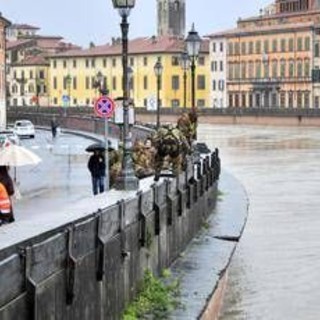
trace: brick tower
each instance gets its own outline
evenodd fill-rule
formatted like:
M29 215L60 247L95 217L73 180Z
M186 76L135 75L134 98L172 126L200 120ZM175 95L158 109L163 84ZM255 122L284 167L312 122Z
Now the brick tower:
M185 37L185 23L186 9L185 0L157 0L157 5L158 27L158 36L168 36L166 35L181 37Z

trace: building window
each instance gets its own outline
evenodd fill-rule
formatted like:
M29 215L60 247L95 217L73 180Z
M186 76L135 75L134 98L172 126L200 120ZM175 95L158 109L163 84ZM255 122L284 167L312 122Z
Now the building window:
M57 89L57 78L55 77L53 77L53 88L56 89Z
M56 69L57 67L57 61L55 59L53 62L53 68Z
M32 79L33 79L33 71L30 71L29 74L29 78Z
M239 93L235 94L235 107L239 107L239 94L237 94Z
M224 80L219 80L219 85L218 86L220 91L224 91Z
M144 90L147 90L148 88L148 77L146 76L144 76L143 81Z
M95 89L96 85L96 78L95 77L91 77L91 89Z
M205 64L205 57L202 56L198 58L198 65L200 66L204 66Z
M267 61L263 63L264 69L264 78L269 78L269 62Z
M240 77L240 65L239 63L235 63L234 66L234 73L235 79L239 79Z
M180 106L180 100L178 99L174 99L172 100L171 101L171 107L175 108Z
M239 42L236 42L234 48L235 54L238 55L240 54L240 46Z
M222 42L220 42L220 52L223 52L224 50L224 43Z
M228 48L228 53L229 55L233 55L233 43L231 43L233 42L229 43Z
M310 37L306 37L305 40L305 48L303 48L307 51L311 50L310 49Z
M197 102L197 107L205 107L205 100L203 99L198 99Z
M289 77L292 78L294 77L294 61L291 59L289 62Z
M247 63L243 62L241 64L241 77L242 79L246 79L246 64Z
M76 90L77 88L77 78L75 77L73 77L73 89Z
M250 93L249 96L249 107L253 107L253 94Z
M260 54L261 52L261 41L259 40L257 41L256 42L256 49L255 50L256 54Z
M53 104L56 105L58 104L58 99L55 97L53 100Z
M173 76L172 77L172 90L179 90L180 86L179 81L179 76L175 75Z
M304 65L305 63L305 77L308 77L306 78L310 77L310 63L309 59L306 59Z
M254 63L251 61L250 60L248 65L249 73L248 75L251 80L254 76Z
M73 68L77 68L77 61L75 60L73 60Z
M242 96L242 107L246 107L246 94L243 93Z
M281 52L285 52L286 50L286 39L281 39Z
M107 60L105 59L103 59L103 67L106 68L107 66Z
M289 40L289 51L292 52L294 51L294 40L295 39L291 38Z
M212 90L215 91L216 89L216 80L213 80L212 83Z
M261 61L257 60L256 63L256 73L255 77L258 79L261 78Z
M212 44L212 52L216 52L216 44L214 41Z
M300 108L302 107L302 93L303 92L299 91L297 93L297 107Z
M117 90L117 83L116 79L117 81L116 77L113 77L112 80L112 86L113 90Z
M87 58L85 61L85 67L88 68L89 68L89 60Z
M179 57L173 56L172 57L172 62L171 60L172 66L179 66Z
M134 59L132 56L129 61L130 66L134 66Z
M297 62L297 77L301 78L303 76L303 72L302 61L299 59Z
M277 78L278 76L278 72L277 74L278 70L278 65L277 60L273 60L272 63L272 76L273 78Z
M269 40L265 40L264 43L264 53L268 53L269 51Z
M144 66L148 66L148 57L144 57L143 60L143 64Z
M67 61L65 59L63 62L63 68L66 69L67 67Z
M256 107L260 107L261 106L260 95L258 92L255 96L256 102Z
M116 67L116 58L113 58L112 61L112 67Z
M316 43L314 48L315 54L314 52L315 57L320 57L320 48L319 43Z
M90 79L88 75L85 79L85 86L86 90L89 90L90 88Z
M289 108L293 108L293 93L291 90L288 94L288 106Z
M198 90L205 90L206 86L205 81L205 76L203 75L198 75L197 78L197 86Z
M253 48L254 46L252 41L250 41L249 44L249 51L248 49L249 53L248 51L249 54L253 54Z
M281 108L285 108L286 100L286 94L285 92L281 92L280 95L280 106Z
M286 61L283 59L282 58L280 65L280 76L281 78L285 78L286 76Z
M223 61L220 61L220 71L222 72L224 68L223 67Z
M319 96L315 96L315 101L314 99L315 103L314 101L314 107L317 109L319 109L320 102L319 104L320 100L320 97Z
M233 107L233 95L231 94L229 94L229 107Z
M275 39L272 41L272 50L273 52L277 52L277 51L278 47L277 49L278 41L279 40Z
M309 108L310 106L310 96L309 92L305 92L304 97L304 106L305 108Z
M86 98L86 105L89 106L90 104L90 99L88 98Z
M246 55L246 42L242 42L241 45L241 53L242 55Z
M302 39L300 36L297 40L297 51L302 51L303 47L302 49Z
M91 67L94 68L95 68L95 59L92 59L91 62Z

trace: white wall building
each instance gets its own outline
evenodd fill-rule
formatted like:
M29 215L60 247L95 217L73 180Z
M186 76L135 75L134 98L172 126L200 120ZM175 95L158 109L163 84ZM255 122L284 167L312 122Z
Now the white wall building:
M210 43L210 49L211 75L211 86L210 95L211 107L216 108L226 108L227 106L227 52L227 38L211 38Z

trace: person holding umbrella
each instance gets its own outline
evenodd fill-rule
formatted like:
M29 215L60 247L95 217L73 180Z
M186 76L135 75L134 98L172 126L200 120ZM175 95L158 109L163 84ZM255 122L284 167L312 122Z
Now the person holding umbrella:
M97 195L99 191L99 193L103 193L105 189L106 167L105 157L104 154L104 150L97 148L96 149L92 149L93 153L90 157L88 163L88 168L91 174L92 182L92 190L94 195Z

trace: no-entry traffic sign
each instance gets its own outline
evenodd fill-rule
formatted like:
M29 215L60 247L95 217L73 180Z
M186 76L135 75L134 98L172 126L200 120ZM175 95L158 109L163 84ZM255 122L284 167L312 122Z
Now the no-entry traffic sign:
M103 96L96 100L96 101L94 105L94 109L96 114L100 117L106 118L110 118L111 117L113 113L115 108L115 104L114 100L109 97L105 96Z

